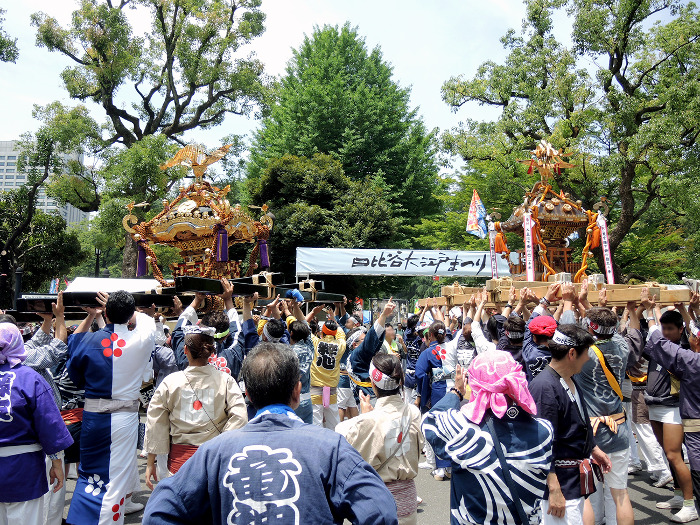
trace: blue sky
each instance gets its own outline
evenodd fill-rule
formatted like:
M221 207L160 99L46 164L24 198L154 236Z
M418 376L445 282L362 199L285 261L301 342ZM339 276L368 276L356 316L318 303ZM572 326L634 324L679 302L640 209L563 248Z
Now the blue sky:
M279 0L263 0L262 9L267 13L266 32L249 46L265 64L267 73L281 76L293 49L299 46L305 34L311 34L315 25L341 25L348 21L365 37L369 48L379 45L386 59L394 68L394 77L402 86L412 86L412 106L418 106L428 128L449 129L468 116L474 118L488 118L494 114L476 104L463 108L456 115L441 100L440 89L443 82L451 76L462 74L472 76L479 64L488 59L501 60L505 55L498 39L511 27L519 30L524 12L523 4L518 0L442 0L433 2L409 0L309 0L301 1ZM0 122L0 140L13 140L26 131L34 131L38 125L31 115L33 103L43 105L57 99L73 105L62 86L60 72L71 63L60 55L35 47L35 32L29 23L29 14L41 10L65 24L77 3L70 0L28 0L16 1L0 0L0 7L6 10L4 28L13 36L19 39L20 57L17 64L0 64ZM260 124L253 119L231 115L218 129L191 133L186 140L217 146L221 137L229 133L248 134ZM144 31L148 29L146 21L135 18L136 28ZM105 119L99 108L94 106L93 116L101 122Z

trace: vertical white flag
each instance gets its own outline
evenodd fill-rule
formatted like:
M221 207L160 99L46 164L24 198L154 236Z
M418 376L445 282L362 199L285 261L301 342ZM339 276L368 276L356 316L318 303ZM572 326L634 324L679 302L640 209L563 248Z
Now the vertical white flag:
M524 241L525 245L526 267L526 281L535 281L534 256L534 251L532 231L533 223L530 212L523 214Z
M489 233L489 244L490 250L491 268L492 278L498 278L497 257L495 250L495 238L496 234L494 224L490 221L488 225Z
M615 284L612 258L609 243L609 238L607 226L607 222L605 216L599 213L596 221L601 233L601 248L603 252L606 276L608 284Z

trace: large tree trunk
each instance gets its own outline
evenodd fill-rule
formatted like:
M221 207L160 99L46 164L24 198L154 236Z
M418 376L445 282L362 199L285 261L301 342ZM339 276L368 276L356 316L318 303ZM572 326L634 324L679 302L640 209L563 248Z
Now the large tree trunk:
M613 263L613 272L616 284L623 284L626 282L623 275L622 271L620 267L615 261L614 254L616 252L614 251L611 244L611 255ZM592 252L594 252L597 263L601 273L604 275L606 275L604 258L602 248L597 248Z
M616 283L623 283L621 268L615 262L614 256L615 252L631 229L635 221L635 200L632 185L635 175L635 165L624 159L624 163L620 170L620 183L619 187L620 199L620 216L613 229L609 223L608 225L610 250L613 263L613 270ZM599 248L595 251L598 264L602 272L605 273L605 268L602 248ZM620 147L620 152L625 153L627 146L623 143Z
M129 233L125 233L125 243L123 252L122 273L122 278L136 278L137 261L138 253L136 242L134 241Z

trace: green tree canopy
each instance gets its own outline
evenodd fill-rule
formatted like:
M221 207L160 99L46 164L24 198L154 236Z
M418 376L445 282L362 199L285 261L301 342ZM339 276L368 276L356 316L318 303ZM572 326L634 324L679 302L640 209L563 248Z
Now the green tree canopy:
M81 101L90 100L101 106L107 119L105 147L113 146L100 155L105 164L95 169L82 168L72 172L69 180L55 181L51 189L53 194L85 211L100 210L107 234L123 236L123 276L135 276L136 248L132 238L116 225L116 217L126 212L117 208L129 202L160 197L170 175L160 172L156 166L172 155L174 142L184 144L183 134L191 130L211 128L220 125L228 114L249 115L266 107L269 84L261 62L240 49L264 31L264 14L259 10L260 0L119 0L81 0L68 27L62 27L57 20L42 13L34 13L31 21L37 29L37 45L68 57L74 64L63 71L62 79L70 96ZM135 32L127 12L135 8L138 16L151 19L151 30L142 35Z
M15 63L19 55L19 51L17 45L17 39L13 38L2 29L5 20L3 15L5 14L6 10L0 8L0 62L10 62Z
M482 122L469 119L443 136L445 149L465 159L473 175L482 177L488 186L506 188L509 180L527 186L532 180L517 159L525 159L543 137L559 148L579 153L572 160L579 167L554 176L555 186L579 198L589 208L601 197L606 197L611 205L610 249L616 254L637 221L641 221L654 205L665 206L666 216L674 213L680 182L697 184L698 150L697 138L700 134L700 14L695 4L676 1L639 0L527 0L522 34L509 31L501 40L508 54L503 64L487 60L471 78L453 77L443 85L443 99L456 110L471 101L498 109L501 113L494 121ZM573 21L571 48L554 37L552 12L564 8ZM617 278L624 277L627 257L615 257ZM681 197L691 209L698 206Z
M78 156L86 152L94 141L99 139L99 128L84 106L69 108L55 102L43 107L35 105L33 115L43 123L35 134L28 133L23 135L19 145L20 153L17 164L17 171L26 174L27 180L25 186L5 193L6 205L11 207L13 202L17 206L5 219L3 234L0 238L0 267L5 274L10 274L10 268L19 265L25 256L29 241L25 239L39 219L35 219L37 194L40 188L50 177L59 178L64 174L69 163L76 162L68 156ZM42 219L44 226L56 232L60 229L65 230L65 222L59 218L63 225L61 229L56 221L47 226L52 220ZM0 292L6 299L10 291L6 288ZM54 266L48 265L47 271ZM49 278L44 274L43 278Z
M395 214L405 219L407 223L417 223L427 210L431 212L439 205L433 194L438 190L435 139L435 132L428 132L414 109L409 106L409 89L401 87L392 77L392 67L384 61L379 47L369 52L357 31L346 24L342 28L326 26L315 29L311 37L306 36L300 48L295 50L277 90L277 100L255 137L248 169L248 176L253 187L266 169L268 160L289 154L306 157L319 153L328 154L340 160L345 175L356 182L379 174L387 184Z
M316 154L310 158L287 155L278 159L269 159L267 167L249 191L252 202L265 202L269 204L276 217L270 244L270 255L273 268L292 277L294 273L297 247L328 247L365 248L380 247L395 241L401 222L394 215L389 202L389 188L382 178L368 176L360 181L353 180L344 174L340 161L327 155Z
M26 210L35 206L34 199L31 195L31 187L25 186L7 191L0 191L0 238L7 239L14 235L14 241L7 251L5 272L9 274L9 268L22 267L24 271L22 283L23 291L48 291L41 288L48 280L68 274L71 268L82 261L86 255L82 250L77 234L71 230L67 230L65 220L57 215L37 211L31 214L31 218L26 227ZM9 287L11 283L9 279L5 284L5 289L0 291L0 308L7 308L10 303Z
M118 142L129 146L148 135L159 134L174 138L189 130L222 124L226 113L249 114L266 95L262 63L251 56L236 56L238 49L263 32L264 14L259 10L260 0L227 1L223 0L122 0L118 3L111 1L81 0L79 9L74 11L70 27L64 28L53 18L41 13L32 14L32 22L37 28L37 44L70 58L76 64L63 70L62 78L71 98L94 101L103 107L111 125L110 143ZM140 16L148 16L152 22L151 31L144 35L136 35L125 11L129 8L138 8Z

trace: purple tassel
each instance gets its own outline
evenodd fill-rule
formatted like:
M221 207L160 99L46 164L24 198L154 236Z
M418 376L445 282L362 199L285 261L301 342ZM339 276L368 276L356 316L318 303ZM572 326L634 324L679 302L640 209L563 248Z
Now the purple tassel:
M228 255L228 233L225 227L219 227L217 234L217 262L226 262L229 260Z
M146 252L140 244L137 244L138 250L138 254L136 272L136 276L140 277L148 273L148 266L146 258Z
M261 239L259 242L259 246L261 265L263 271L269 270L270 266L269 257L267 244L265 239Z

